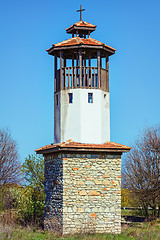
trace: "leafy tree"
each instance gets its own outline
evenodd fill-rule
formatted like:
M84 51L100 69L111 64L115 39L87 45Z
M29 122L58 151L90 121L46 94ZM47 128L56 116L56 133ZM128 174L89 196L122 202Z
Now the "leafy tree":
M43 223L44 200L44 160L42 155L39 155L33 154L28 156L22 166L22 171L24 175L24 179L26 180L26 186L24 189L24 195L25 195L28 202L27 203L26 208L21 208L21 214L23 221L27 223L31 222L35 225L42 225Z
M121 206L124 207L137 207L137 202L135 202L135 199L131 190L123 188L121 188Z
M132 191L137 198L138 198L140 203L144 210L146 215L148 216L148 207L152 207L154 216L158 215L159 217L160 212L160 126L155 128L151 128L145 129L136 141L132 148L131 152L127 156L125 160L123 172L122 176L123 180L123 184L125 188L127 188ZM156 213L156 207L159 207L158 213Z
M25 160L25 161L22 166L22 171L24 175L24 179L25 179L27 184L35 188L43 190L44 186L44 159L42 155L41 155L31 154L33 155L29 155Z
M13 139L10 132L7 130L0 130L0 186L1 188L2 184L14 183L18 183L20 180L20 175L21 175L20 171L21 165L20 165L18 153L17 146L16 142Z

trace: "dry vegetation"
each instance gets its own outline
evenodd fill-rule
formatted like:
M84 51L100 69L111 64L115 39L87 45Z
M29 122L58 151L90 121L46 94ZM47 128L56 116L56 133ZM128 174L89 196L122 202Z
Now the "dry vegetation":
M124 164L124 168L122 170L122 183L124 187L132 191L132 196L137 203L144 209L146 216L150 216L148 210L149 208L153 209L153 215L156 217L160 217L160 126L155 128L151 128L145 129L136 141L132 148L130 152L126 157Z
M82 234L69 236L59 237L55 236L49 232L45 232L41 230L35 230L35 228L20 228L18 225L17 227L13 225L0 225L0 240L12 239L13 240L55 240L106 240L125 240L129 239L134 240L134 239L145 240L159 240L160 238L160 220L154 220L148 223L137 223L132 224L132 226L127 225L123 225L122 228L122 233L118 235L110 234Z

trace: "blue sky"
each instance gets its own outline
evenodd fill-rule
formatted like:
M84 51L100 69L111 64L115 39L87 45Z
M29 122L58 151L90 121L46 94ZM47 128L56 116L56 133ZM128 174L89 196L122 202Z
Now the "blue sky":
M97 25L97 29L91 36L96 39L109 45L117 49L116 54L110 57L110 90L111 112L111 141L117 142L122 144L131 145L138 134L140 129L160 123L160 62L159 58L160 54L160 0L136 0L132 1L124 0L101 0L97 1L91 0L63 0L59 1L49 0L29 0L25 1L19 0L0 0L0 128L9 128L12 134L13 138L17 141L20 155L22 161L37 148L53 142L53 57L48 55L45 50L53 44L64 40L70 38L70 35L66 34L65 29L79 20L79 15L76 11L81 4L86 9L83 13L83 20L91 23Z

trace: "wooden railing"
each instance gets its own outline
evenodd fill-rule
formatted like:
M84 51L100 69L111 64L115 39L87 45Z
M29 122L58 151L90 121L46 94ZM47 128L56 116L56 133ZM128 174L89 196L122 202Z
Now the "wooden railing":
M84 88L104 88L103 86L104 84L101 79L98 79L98 68L96 67L82 67L80 73L80 67L64 67L64 68L57 70L56 83L56 91L60 91L58 90L63 89ZM106 71L105 69L101 69L101 71L103 78L105 81L106 83Z

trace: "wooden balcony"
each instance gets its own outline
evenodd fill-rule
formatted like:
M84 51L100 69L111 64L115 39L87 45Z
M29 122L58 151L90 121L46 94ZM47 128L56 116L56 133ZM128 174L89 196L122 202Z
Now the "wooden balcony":
M108 75L108 71L105 69L101 68L100 71L100 78L98 78L98 68L96 67L81 67L83 68L77 67L64 67L60 69L59 68L56 72L55 81L55 92L57 92L63 89L67 89L84 88L88 88L101 89L107 91L109 91Z

